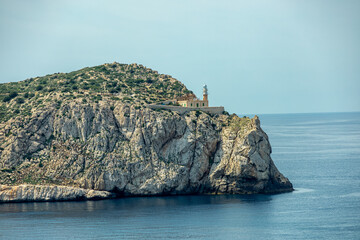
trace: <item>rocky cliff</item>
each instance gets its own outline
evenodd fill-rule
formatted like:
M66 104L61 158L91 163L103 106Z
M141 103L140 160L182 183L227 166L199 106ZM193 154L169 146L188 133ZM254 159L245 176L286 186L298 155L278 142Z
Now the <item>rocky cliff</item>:
M145 103L160 94L162 98L168 94L167 89L181 93L188 91L182 84L170 77L162 79L169 86L161 93L155 93L150 91L153 84L158 84L161 79L149 79L145 73L143 81L138 81L139 85L143 84L145 92L141 93L144 98L136 97L134 86L130 91L127 85L122 87L122 98L116 93L103 93L100 98L93 99L92 93L77 89L71 98L64 97L67 93L55 91L34 94L45 99L40 107L34 107L29 114L15 114L0 122L0 184L8 185L0 188L0 200L12 201L11 195L16 202L22 199L21 193L32 191L32 196L44 196L37 198L28 198L29 194L24 194L23 200L86 199L89 190L104 191L121 196L137 196L183 194L229 194L274 193L292 191L292 185L277 169L270 156L271 148L267 135L261 128L259 119L240 118L234 114L209 114L198 110L183 114L166 110L153 110L146 107ZM74 194L68 198L68 193L58 194L63 187L59 187L49 195L45 194L49 186L55 187L59 185L72 187ZM17 194L9 194L8 187L26 184L38 185L29 187L20 186L32 190L24 191L16 190ZM18 97L9 100L5 107L10 109ZM109 81L103 73L104 87ZM28 100L28 105L37 106L33 101ZM112 194L106 195L96 192L98 196L108 197ZM75 83L84 85L82 78ZM178 89L181 85L180 90L174 90L174 84ZM112 69L118 69L111 66L104 65ZM117 78L118 83L125 80ZM132 101L127 101L132 96Z

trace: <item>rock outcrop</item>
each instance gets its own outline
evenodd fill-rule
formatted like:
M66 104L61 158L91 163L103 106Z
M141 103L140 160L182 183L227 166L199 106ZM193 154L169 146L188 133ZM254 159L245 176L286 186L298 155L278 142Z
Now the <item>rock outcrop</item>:
M110 198L114 196L114 194L104 191L98 191L86 189L77 188L65 186L27 185L12 186L0 185L0 202L13 202L36 201L58 201L81 200L93 200Z
M0 190L0 196L8 196L10 190L16 193L16 200L42 200L89 199L89 190L104 191L108 192L93 192L96 197L100 196L109 197L108 191L119 196L137 196L187 194L233 194L274 193L292 191L292 184L277 169L270 156L271 148L268 137L260 126L260 120L256 117L252 119L225 114L211 114L199 111L193 111L182 114L164 109L150 109L145 106L129 103L110 96L92 101L81 98L63 98L59 102L59 94L56 102L48 101L41 108L33 109L31 115L14 117L0 124L0 184L8 185ZM23 184L32 184L32 187L24 186L14 187Z
M174 112L164 111L155 111L146 108L136 109L130 105L118 103L112 111L106 103L82 104L73 101L59 109L50 108L40 113L28 122L12 122L12 135L8 140L8 144L1 153L1 168L6 170L1 173L1 184L24 183L66 185L98 190L112 191L125 196L138 195L185 194L202 193L259 193L288 191L292 189L290 182L279 173L270 157L271 149L267 135L262 131L258 118L251 119L224 115L211 115L201 112L192 112L186 115L180 115Z

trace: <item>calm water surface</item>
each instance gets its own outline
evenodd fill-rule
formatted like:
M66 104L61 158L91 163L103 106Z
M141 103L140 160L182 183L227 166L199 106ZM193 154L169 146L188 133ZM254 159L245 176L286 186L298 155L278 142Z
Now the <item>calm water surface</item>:
M293 182L296 192L274 195L234 196L193 196L132 198L112 200L77 202L0 204L0 239L360 239L360 113L336 113L331 114L306 114L264 115L260 116L263 129L268 133L273 150L272 157L280 171Z

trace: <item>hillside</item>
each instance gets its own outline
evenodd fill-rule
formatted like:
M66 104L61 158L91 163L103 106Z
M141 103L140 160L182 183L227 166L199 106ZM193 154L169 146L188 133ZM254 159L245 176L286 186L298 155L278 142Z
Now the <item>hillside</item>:
M260 120L256 117L252 119L225 114L211 114L201 111L193 111L182 114L164 109L149 109L145 104L168 100L190 92L182 83L171 77L136 64L129 65L114 63L84 69L67 74L61 73L30 79L16 83L9 83L0 85L2 97L0 131L0 185L0 201L28 201L106 198L112 196L138 196L178 194L225 194L274 193L292 191L292 184L277 169L270 156L271 148L268 137L260 126Z

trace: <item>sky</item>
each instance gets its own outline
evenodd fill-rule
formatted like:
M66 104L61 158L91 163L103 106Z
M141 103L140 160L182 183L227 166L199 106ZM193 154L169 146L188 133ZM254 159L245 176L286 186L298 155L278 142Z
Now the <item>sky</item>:
M211 106L224 106L227 112L241 114L336 112L360 111L360 1L356 0L197 0L98 0L51 0L0 0L0 83L19 81L29 78L59 72L70 72L85 67L114 62L125 63L137 63L174 77L182 82L201 98L203 84L207 84L209 91L209 101Z

